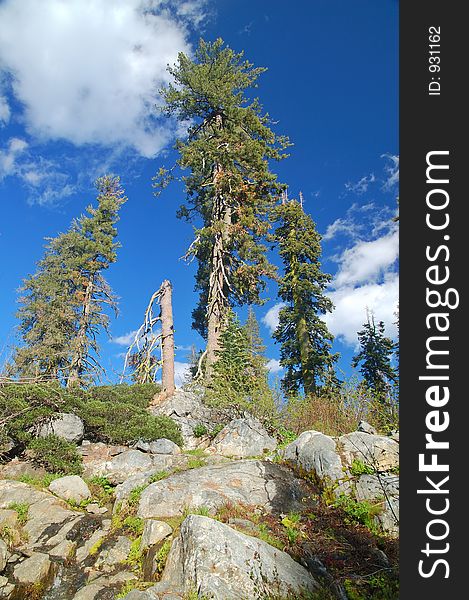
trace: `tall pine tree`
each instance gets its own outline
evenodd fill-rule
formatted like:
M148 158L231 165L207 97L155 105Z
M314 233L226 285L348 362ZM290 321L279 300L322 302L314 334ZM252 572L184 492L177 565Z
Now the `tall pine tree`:
M278 225L275 235L283 265L284 272L279 284L279 296L284 304L279 313L279 324L274 334L275 340L281 344L281 356L280 363L286 370L282 385L288 394L295 393L302 387L306 395L316 392L319 384L330 379L332 367L338 356L330 353L333 339L323 319L324 315L333 310L333 303L324 293L332 277L322 271L320 262L321 248L321 238L311 217L305 213L301 202L284 198L282 204L276 207L274 214Z
M44 258L38 263L37 272L25 281L22 290L25 294L20 298L21 306L18 313L23 344L16 352L14 358L14 372L19 375L58 379L70 385L86 382L99 367L97 359L98 347L97 336L100 331L107 328L109 320L105 305L115 308L115 299L102 274L116 259L116 225L119 210L125 199L118 177L106 176L97 180L98 207L87 207L88 214L74 221L68 231L48 241Z
M269 166L269 160L283 158L282 150L288 146L287 138L276 136L269 127L270 119L262 110L257 99L251 100L247 92L256 86L256 81L265 68L255 68L238 53L223 45L223 41L219 39L212 43L200 41L194 60L180 52L177 64L169 70L175 82L161 91L166 105L163 111L184 123L190 122L187 139L177 141L176 147L180 155L178 166L189 172L184 178L187 201L179 210L179 216L196 220L195 237L186 256L197 258L196 288L199 292L199 304L193 312L193 326L207 341L205 356L205 371L209 380L212 367L217 358L220 336L230 308L236 304L259 303L266 277L273 276L274 268L268 261L263 240L270 227L266 216L281 188ZM166 185L172 177L172 173L161 168L155 185Z

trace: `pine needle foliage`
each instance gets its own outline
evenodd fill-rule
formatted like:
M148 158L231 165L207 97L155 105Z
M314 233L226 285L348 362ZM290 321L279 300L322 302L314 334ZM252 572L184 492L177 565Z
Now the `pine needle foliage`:
M331 371L337 358L331 351L333 337L323 319L325 315L333 310L333 303L324 293L331 279L330 275L322 271L320 260L321 252L321 238L311 217L305 212L301 203L295 200L285 200L275 208L274 214L277 225L275 236L283 266L283 273L279 285L279 296L284 304L279 313L279 324L274 333L275 340L281 344L281 356L280 363L286 370L282 383L284 390L289 394L295 393L302 388L306 395L316 393L321 382L331 381Z
M269 114L264 114L258 100L250 98L249 91L257 86L257 79L265 69L254 66L243 57L243 53L236 53L218 39L212 43L201 40L193 59L180 52L175 66L168 69L174 81L161 91L165 103L163 112L185 124L190 123L186 138L178 140L176 147L179 153L177 164L185 173L183 177L187 201L180 207L178 216L195 223L194 240L185 257L189 259L195 258L198 264L195 287L199 294L199 302L193 313L193 326L207 341L206 366L215 362L220 334L230 307L248 303L260 303L266 279L274 275L275 268L268 262L264 240L270 226L267 216L282 188L270 168L269 161L285 158L283 151L289 144L287 138L273 134ZM155 179L155 187L159 190L175 177L174 169L161 169Z
M209 405L228 410L235 416L241 416L246 412L254 415L263 421L269 421L274 417L275 407L272 392L269 387L267 378L268 374L263 357L257 354L253 354L246 326L242 326L234 312L230 311L228 315L228 320L220 339L220 348L217 352L218 358L214 366L214 375L207 392L205 400Z
M57 379L68 384L89 383L99 368L97 334L108 327L109 317L106 307L116 308L116 300L102 273L117 259L116 250L119 245L115 240L117 233L116 226L119 209L126 200L118 177L106 176L96 180L98 207L88 206L87 214L74 221L68 231L48 240L43 259L38 262L36 273L25 280L21 289L20 308L17 314L20 322L19 329L23 344L16 350L10 371L17 375L45 380Z

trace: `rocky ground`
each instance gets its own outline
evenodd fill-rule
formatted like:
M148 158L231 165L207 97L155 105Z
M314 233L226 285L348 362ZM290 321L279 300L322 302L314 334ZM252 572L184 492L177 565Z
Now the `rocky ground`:
M84 475L53 478L27 461L14 459L0 468L0 598L60 600L157 600L209 598L225 600L308 598L326 599L397 598L395 565L398 524L398 436L380 436L364 422L358 430L335 439L316 431L307 431L282 449L257 420L247 416L230 422L214 437L207 434L213 427L213 415L190 392L178 391L175 397L151 408L153 413L170 415L180 425L184 440L183 449L168 440L141 441L131 447L86 442L79 424L68 416L50 425L57 435L75 436L84 464ZM380 592L371 596L374 584Z

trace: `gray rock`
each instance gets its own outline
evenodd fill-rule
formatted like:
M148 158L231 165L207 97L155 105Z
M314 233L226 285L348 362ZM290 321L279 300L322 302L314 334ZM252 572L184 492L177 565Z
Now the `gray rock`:
M7 544L1 539L0 540L0 572L1 574L4 570L7 564L8 559L10 555Z
M251 417L234 419L223 428L213 441L211 447L215 452L224 456L239 458L244 458L262 455L276 449L278 443L267 432L259 421Z
M16 582L21 585L29 585L46 580L50 575L52 568L52 563L49 559L47 554L36 552L15 567L13 573Z
M73 555L75 551L77 544L76 542L69 540L65 539L49 551L49 556L56 559L65 560L70 559Z
M105 527L103 521L103 527L93 532L91 536L76 552L76 562L79 563L84 561L90 556L90 552L99 547L99 546L103 541L106 537L110 528L110 523Z
M368 501L374 504L379 503L381 507L381 512L375 518L376 523L386 532L390 535L397 537L399 534L399 477L392 475L372 475L364 474L359 477L355 485L355 491L356 499L360 501Z
M157 544L172 534L172 529L166 522L150 519L145 521L144 528L141 539L140 548L142 551L151 546Z
M374 435L357 431L341 436L338 441L343 456L347 465L351 466L354 460L359 460L372 468L378 472L383 472L391 470L399 466L399 444L388 437Z
M117 455L110 460L101 464L99 470L95 474L107 477L111 483L117 484L122 483L129 477L137 473L150 470L153 466L153 462L151 456L138 450L129 450Z
M100 551L98 559L95 563L95 567L104 571L111 570L118 565L124 562L128 557L132 543L130 539L124 536L119 536L115 542L109 547L104 550Z
M140 440L136 443L135 448L140 450L144 452L155 454L165 454L174 455L181 454L181 448L176 444L172 441L165 438L162 438L155 441L149 442L145 442Z
M65 476L52 481L49 486L49 490L56 495L65 500L71 500L79 503L84 500L90 498L92 494L84 480L77 475L68 475L70 476Z
M27 535L28 541L28 546L32 548L39 548L45 544L51 536L55 536L57 532L61 529L61 525L64 525L81 517L81 513L67 509L55 497L49 496L47 498L31 505L28 512L28 520L23 529Z
M310 491L305 482L295 477L288 469L266 461L252 461L247 460L203 467L176 474L148 486L142 493L137 514L144 518L174 517L183 514L185 507L195 508L204 506L213 510L228 502L262 506L267 511L287 512L300 509L303 498L310 496Z
M70 442L79 444L84 439L84 422L76 415L68 413L59 413L48 422L41 426L38 433L39 437L44 437L48 435L53 434Z
M16 510L10 509L0 509L0 530L6 527L11 530L15 529L18 525L18 514Z
M338 454L335 441L330 437L316 431L305 431L296 440L285 447L282 454L284 459L290 463L295 467L305 471L307 474L312 474L321 481L325 482L334 483L344 478L344 474L341 460Z
M46 471L41 467L39 467L28 461L24 461L16 458L5 464L0 466L0 477L3 479L8 479L15 480L25 476L41 478L46 475Z
M204 448L209 445L209 439L206 437L199 438L195 436L193 430L198 425L205 425L209 431L216 421L215 412L203 404L200 395L193 391L179 389L175 391L174 395L150 407L150 412L155 415L165 415L172 418L180 427L184 443L184 448L189 449Z
M96 600L101 591L105 589L104 585L92 583L83 587L74 595L73 600Z
M1 576L0 577L0 598L4 598L6 599L11 597L12 592L13 592L15 587L14 584L10 583L7 577Z
M361 420L358 425L357 430L357 431L365 433L372 435L377 435L377 430L372 426L370 424L363 420Z
M147 590L145 591L136 590L132 590L125 596L124 596L123 600L154 600L159 597L152 594Z
M297 597L303 592L310 592L318 591L319 585L306 569L297 563L287 554L256 538L242 534L219 522L203 516L189 515L181 525L179 536L173 542L162 578L163 582L168 581L173 585L180 586L186 593L195 588L200 596L205 596L218 600L240 600L261 598L267 596L285 597L290 596Z

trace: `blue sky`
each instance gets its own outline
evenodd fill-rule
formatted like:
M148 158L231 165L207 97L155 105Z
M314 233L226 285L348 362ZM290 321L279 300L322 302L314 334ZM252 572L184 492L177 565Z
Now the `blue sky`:
M174 162L175 125L157 115L158 88L169 80L165 67L174 62L179 51L191 53L200 36L212 40L219 36L256 65L269 67L260 79L257 95L276 123L275 131L289 135L294 145L287 160L273 166L280 180L289 184L291 198L302 191L307 209L323 235L323 268L334 276L329 292L337 308L327 321L336 338L335 350L341 353L340 368L350 375L350 361L356 342L356 332L365 320L367 307L388 325L388 334L393 336L398 289L397 263L398 231L391 219L395 213L398 181L398 0L314 0L292 3L236 0L113 0L0 0L0 254L0 364L7 358L15 341L15 305L21 280L35 270L35 263L42 257L44 238L64 231L95 197L93 180L107 171L120 175L129 200L121 211L119 261L108 270L107 278L120 300L120 316L111 322L112 339L102 336L102 361L110 381L120 372L128 334L139 327L149 297L166 277L173 282L178 372L183 372L190 344L202 347L203 341L191 328L191 311L197 300L193 291L195 265L189 266L180 260L192 238L191 226L176 219L175 212L183 200L183 189L176 183L158 199L152 196L151 179L160 166ZM275 288L269 288L265 305L256 309L274 376L282 376L278 368L279 349L270 338L278 307Z

